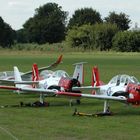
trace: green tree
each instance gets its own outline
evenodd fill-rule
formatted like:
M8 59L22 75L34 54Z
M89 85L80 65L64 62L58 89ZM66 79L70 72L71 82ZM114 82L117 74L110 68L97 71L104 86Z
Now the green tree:
M117 25L119 29L123 31L129 29L130 26L129 25L131 21L129 18L129 16L124 13L122 13L118 14L114 12L110 12L108 16L106 17L105 18L105 22L115 24Z
M68 26L68 28L72 28L74 26L80 26L84 24L90 24L92 25L96 23L101 23L102 21L100 13L95 10L94 10L91 8L84 8L76 10L72 17L73 18L70 18Z
M24 29L19 29L21 30L17 30L16 33L16 39L18 43L27 43L28 41L27 34Z
M40 44L47 43L45 42L54 43L59 42L63 40L64 40L65 36L65 27L67 15L67 12L63 11L62 12L62 7L55 3L48 3L40 7L35 10L35 14L34 17L31 18L23 25L25 30L27 34L28 41L31 42L36 42Z
M9 26L11 25L9 25L3 21L3 20L0 16L0 46L5 47L9 47L14 43L15 33L11 27Z

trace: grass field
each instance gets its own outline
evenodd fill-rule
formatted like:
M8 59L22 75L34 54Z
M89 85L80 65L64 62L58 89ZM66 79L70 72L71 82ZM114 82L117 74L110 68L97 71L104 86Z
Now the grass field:
M14 107L0 108L0 140L15 140L13 139L24 140L86 140L139 140L140 138L139 127L140 129L140 108L138 107L127 106L118 102L110 102L112 111L115 113L113 116L105 117L84 117L72 116L75 108L82 112L93 113L103 110L103 101L97 100L87 99L83 99L81 105L74 105L73 107L69 107L68 99L56 98L48 98L47 101L50 102L50 107L39 108L27 107L19 108L21 107ZM119 74L128 74L136 76L140 81L140 53L94 53L89 52L85 53L67 53L63 55L63 63L59 65L57 69L63 69L67 71L72 76L74 67L71 65L74 63L83 61L88 62L85 66L85 85L89 85L91 82L91 72L92 66L96 65L99 67L100 75L101 79L106 83L115 75ZM53 62L61 54L57 53L49 53L25 52L18 52L2 51L0 54L0 71L12 70L15 65L19 67L20 70L24 72L30 70L32 63L37 63L39 67L47 65ZM37 95L18 95L9 91L4 92L0 91L0 106L5 105L14 105L19 104L20 101L27 102L33 102L39 99Z

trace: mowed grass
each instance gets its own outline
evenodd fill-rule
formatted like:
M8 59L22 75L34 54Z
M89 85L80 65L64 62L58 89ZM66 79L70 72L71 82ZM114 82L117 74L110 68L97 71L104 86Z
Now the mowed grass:
M50 106L41 108L27 107L14 107L0 108L0 139L7 140L17 139L20 140L82 140L121 140L140 140L139 126L140 128L140 108L136 107L128 106L121 103L117 102L110 101L112 111L114 112L114 116L104 117L84 117L72 116L75 108L82 112L93 113L103 110L103 101L99 100L87 99L82 99L81 105L75 105L69 108L69 99L57 98L47 98L46 101L50 102ZM63 63L56 68L66 70L72 76L74 68L72 65L74 63L83 61L88 62L85 66L85 85L91 85L91 70L94 65L97 65L99 69L101 79L106 83L114 76L118 74L128 74L136 76L139 80L140 76L140 54L134 53L94 53L89 52L85 53L69 53L63 54ZM52 54L54 53L20 52L1 52L0 59L0 71L12 70L15 65L19 67L20 71L24 71L23 72L31 70L31 66L33 63L37 63L39 67L46 66L55 61L60 54L58 53ZM28 103L29 102L33 102L40 99L38 95L18 95L10 91L4 92L0 91L0 106L7 105L17 105L21 101Z

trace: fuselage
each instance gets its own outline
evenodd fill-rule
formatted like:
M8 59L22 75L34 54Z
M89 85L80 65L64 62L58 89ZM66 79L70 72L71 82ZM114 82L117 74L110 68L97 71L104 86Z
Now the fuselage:
M44 79L39 81L39 86L38 86L39 88L50 89L56 89L62 91L70 91L72 88L72 86L79 86L79 84L78 80L70 77L69 76L65 71L61 70L58 70L54 72L50 74L50 72L47 76L45 73L45 77Z
M108 84L99 86L99 89L100 91L96 93L99 94L109 96L123 96L128 97L128 88L131 84L131 86L134 85L138 85L139 83L137 79L133 76L131 76L123 74L124 75L118 75L112 78Z

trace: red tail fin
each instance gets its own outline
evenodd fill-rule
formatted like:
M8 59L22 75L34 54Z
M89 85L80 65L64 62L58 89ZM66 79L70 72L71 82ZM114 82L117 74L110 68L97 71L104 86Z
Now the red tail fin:
M99 76L99 72L97 67L95 67L97 66L93 67L92 72L92 86L99 86L100 85Z
M37 64L33 64L32 69L32 81L38 81L39 79L39 73Z

